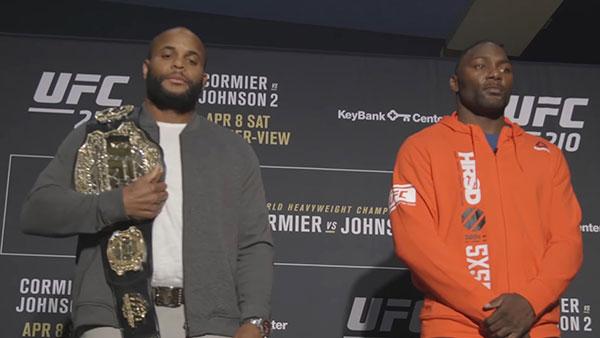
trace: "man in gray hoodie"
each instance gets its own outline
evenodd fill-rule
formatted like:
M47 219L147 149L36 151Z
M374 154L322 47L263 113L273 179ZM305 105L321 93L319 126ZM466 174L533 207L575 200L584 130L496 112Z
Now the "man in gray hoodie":
M273 248L258 160L251 147L236 134L212 123L196 113L195 106L207 78L204 68L206 63L206 51L201 39L186 28L173 28L160 33L152 41L147 59L143 62L143 73L147 88L147 95L142 105L130 116L163 150L165 169L155 168L129 185L94 195L77 192L74 188L73 170L78 150L86 138L86 126L77 128L63 141L54 158L40 175L25 202L22 213L22 225L25 232L53 237L78 235L77 257L74 279L72 317L76 334L85 337L121 337L113 295L104 275L100 241L114 224L129 220L152 220L152 293L162 337L215 337L258 338L268 335L273 267Z

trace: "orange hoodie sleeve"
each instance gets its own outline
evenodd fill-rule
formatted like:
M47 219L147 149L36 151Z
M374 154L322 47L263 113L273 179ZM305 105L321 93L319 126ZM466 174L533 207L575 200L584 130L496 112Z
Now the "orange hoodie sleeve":
M438 213L435 196L436 190L431 174L432 170L429 157L414 146L409 138L399 150L393 174L393 187L390 196L390 216L396 253L407 265L412 273L417 277L427 293L435 299L463 314L478 324L490 314L481 309L488 302L494 298L493 293L477 281L469 274L464 256L447 246L437 232L436 222Z
M582 238L580 229L581 213L580 207L572 187L568 165L564 157L558 148L552 149L558 153L552 183L550 202L544 209L545 221L549 230L546 239L546 250L541 262L538 275L521 289L515 291L528 299L535 312L538 317L552 304L557 301L579 269L583 260L582 243Z

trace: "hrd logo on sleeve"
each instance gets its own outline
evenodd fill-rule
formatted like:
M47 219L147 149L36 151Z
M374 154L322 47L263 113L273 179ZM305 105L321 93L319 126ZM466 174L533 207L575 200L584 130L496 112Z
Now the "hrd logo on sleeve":
M375 298L355 297L351 308L346 327L347 331L343 338L390 337L398 337L400 333L416 333L420 332L420 322L418 317L422 306L422 301L415 302L411 299L397 298Z
M568 152L574 152L578 150L581 142L581 134L577 131L572 130L584 129L584 121L575 118L575 113L584 111L589 104L589 98L568 98L544 96L525 96L511 95L510 100L505 110L505 116L515 123L525 128L530 127L536 129L543 128L546 130L538 131L534 131L528 130L529 133L549 139L551 143ZM555 129L566 129L566 131L558 131ZM549 130L553 124L555 130Z
M413 185L409 184L394 184L390 190L389 199L389 211L392 212L396 208L398 204L403 204L413 206L416 204L416 190Z
M96 105L104 107L110 107L122 105L122 99L112 98L111 93L116 85L120 85L129 84L130 76L110 75L104 76L97 74L88 74L58 73L45 71L43 72L33 97L35 104L28 108L28 112L35 113L68 114L74 114L82 96L87 95L87 96L94 95ZM84 115L84 119L75 125L77 126L85 122L90 119L93 113L89 110L80 110L79 115Z
M458 152L460 166L462 170L463 183L464 189L465 198L466 202L471 205L475 205L479 203L481 199L481 195L480 184L479 180L476 175L476 164L473 152Z

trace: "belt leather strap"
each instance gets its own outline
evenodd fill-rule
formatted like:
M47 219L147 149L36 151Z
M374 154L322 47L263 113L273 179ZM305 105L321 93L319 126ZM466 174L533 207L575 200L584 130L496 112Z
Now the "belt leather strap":
M148 258L146 262L142 264L143 268L141 271L128 271L123 276L119 276L110 268L106 253L107 249L109 235L102 239L102 256L105 275L107 282L111 288L116 306L115 311L121 328L123 333L123 338L160 338L158 323L151 291L150 280L152 273L151 246L148 247ZM135 327L132 327L123 313L125 298L126 294L135 294L140 296L145 302L146 312L142 321L136 322ZM138 228L142 231L144 241L148 244L152 243L151 235L151 224L139 224ZM143 231L146 229L150 231Z

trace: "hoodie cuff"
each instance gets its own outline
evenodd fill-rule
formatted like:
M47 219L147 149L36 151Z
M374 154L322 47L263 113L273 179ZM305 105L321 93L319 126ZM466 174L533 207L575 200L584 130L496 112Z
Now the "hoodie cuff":
M267 307L258 305L254 305L250 306L246 305L245 308L242 309L241 313L241 317L242 321L246 320L250 318L261 318L266 320L270 320L271 319L270 314L270 312Z
M99 195L99 214L101 221L104 226L108 226L118 222L124 221L128 219L125 209L123 199L123 195L122 188L112 190L100 193Z
M535 279L523 288L514 292L524 297L530 304L535 314L536 318L539 318L550 304L554 302L555 300L552 294L544 284L538 279Z

